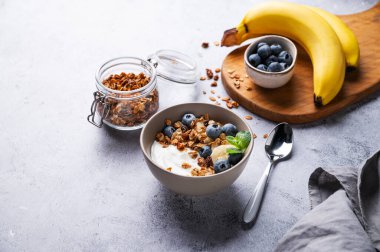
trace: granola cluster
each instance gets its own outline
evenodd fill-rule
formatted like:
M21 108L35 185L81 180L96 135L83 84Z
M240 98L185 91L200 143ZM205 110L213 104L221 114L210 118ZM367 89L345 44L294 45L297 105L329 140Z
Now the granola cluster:
M210 156L206 158L198 157L198 151L203 147L207 145L211 147L212 149L219 146L228 144L225 133L221 133L217 138L213 139L207 136L206 131L206 126L215 124L222 125L222 124L210 119L208 113L192 121L190 127L184 125L180 120L173 123L170 119L165 120L165 125L174 127L175 129L171 137L165 136L164 132L158 132L156 135L156 140L165 148L173 144L178 150L183 151L187 148L192 149L188 153L192 159L197 158L197 162L201 169L192 167L187 163L182 164L182 168L188 169L192 169L191 174L194 176L204 176L211 175L215 173L212 160Z
M157 112L159 104L158 90L155 88L147 94L143 95L142 92L136 92L129 94L117 94L112 97L108 97L106 101L109 107L109 111L104 120L109 122L115 125L132 127L140 125L146 122L153 114ZM150 82L150 78L143 73L136 74L132 73L125 73L123 72L119 74L111 75L102 82L104 86L117 91L133 91L145 87ZM99 110L102 111L103 107L99 105Z
M136 75L135 73L129 73L121 72L123 73L110 75L107 79L103 80L103 85L111 89L121 91L130 91L138 89L143 87L149 83L150 81L150 77L146 76L144 73L140 73Z

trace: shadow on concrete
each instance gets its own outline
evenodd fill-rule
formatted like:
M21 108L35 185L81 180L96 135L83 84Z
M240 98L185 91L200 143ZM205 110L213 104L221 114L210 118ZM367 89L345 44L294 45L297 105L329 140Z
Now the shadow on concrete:
M216 247L222 248L224 244L230 242L239 236L242 229L240 223L242 208L246 202L239 197L238 189L233 185L226 189L214 195L199 197L195 197L180 195L173 192L160 185L157 189L158 193L154 196L150 205L149 205L152 221L155 228L160 228L165 229L170 226L170 229L177 230L178 234L175 239L181 239L177 242L192 250L207 250Z

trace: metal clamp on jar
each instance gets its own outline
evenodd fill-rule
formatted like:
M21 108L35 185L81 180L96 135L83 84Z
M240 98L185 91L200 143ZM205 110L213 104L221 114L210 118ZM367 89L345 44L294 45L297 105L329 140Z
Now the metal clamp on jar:
M87 118L89 122L98 127L102 127L103 123L113 128L121 130L133 130L141 128L152 115L158 111L159 105L159 95L157 85L157 80L160 88L165 88L165 98L164 105L175 105L173 104L189 101L193 101L197 93L196 86L196 82L198 78L197 66L194 60L188 56L179 52L171 50L160 50L150 56L147 60L131 57L121 57L110 60L103 64L96 73L96 87L98 91L94 92L94 100L91 107L91 113ZM127 91L121 91L108 88L102 82L110 76L122 73L121 72L138 74L142 73L150 79L149 83L138 89ZM175 85L177 84L186 84L184 85Z

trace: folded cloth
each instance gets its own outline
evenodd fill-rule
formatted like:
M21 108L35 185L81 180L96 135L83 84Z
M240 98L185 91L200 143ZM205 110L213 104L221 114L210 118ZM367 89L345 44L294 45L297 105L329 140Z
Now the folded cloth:
M309 182L309 193L312 210L299 220L285 235L280 241L275 251L380 251L380 150L374 155L359 169L351 168L343 168L327 169L317 168L311 175Z

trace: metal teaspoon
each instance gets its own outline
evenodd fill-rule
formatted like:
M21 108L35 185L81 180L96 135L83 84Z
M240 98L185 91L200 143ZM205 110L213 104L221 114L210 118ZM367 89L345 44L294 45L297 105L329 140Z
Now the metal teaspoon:
M265 146L265 150L268 157L270 161L265 170L262 176L255 189L253 194L248 203L244 211L243 218L243 224L247 225L252 227L258 215L265 190L271 170L275 163L282 160L287 157L288 157L292 150L293 144L293 133L292 129L290 125L286 123L280 123L271 131L266 141Z

